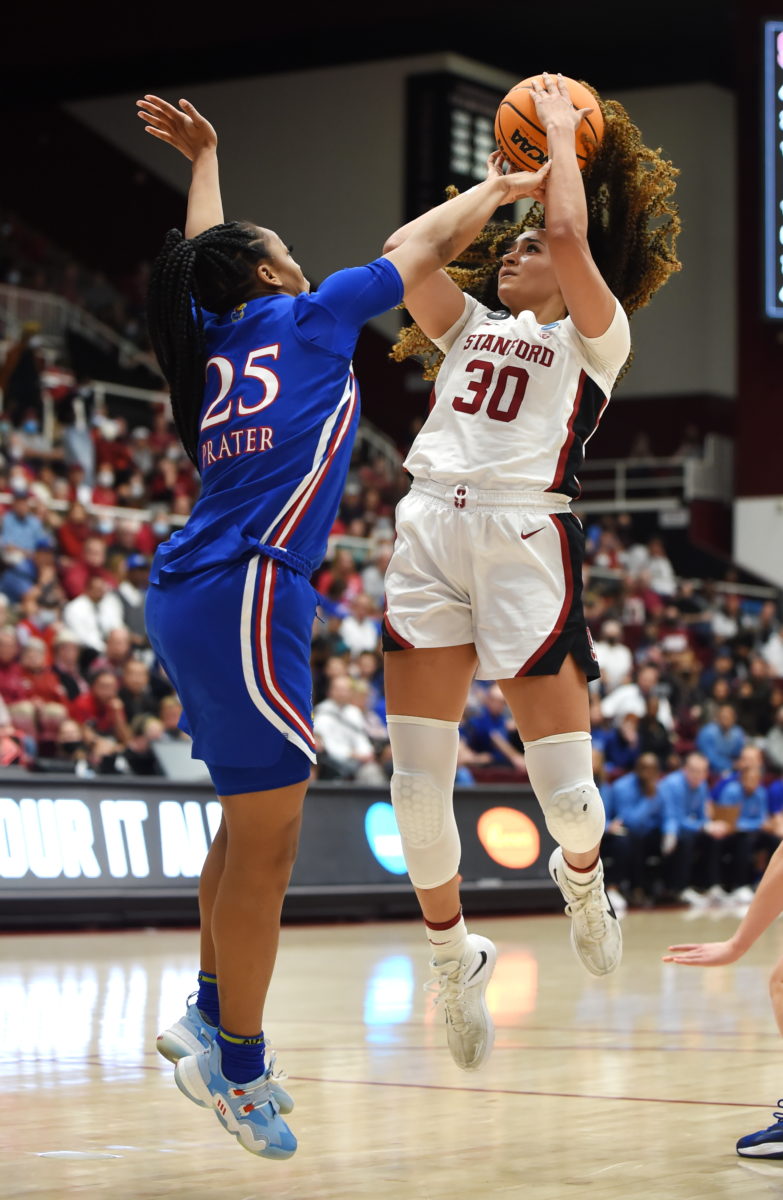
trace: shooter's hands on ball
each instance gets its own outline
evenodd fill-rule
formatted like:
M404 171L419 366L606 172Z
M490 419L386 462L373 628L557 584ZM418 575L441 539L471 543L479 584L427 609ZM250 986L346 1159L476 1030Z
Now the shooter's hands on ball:
M509 203L522 198L529 198L542 202L545 198L547 178L551 165L548 161L536 172L521 171L508 164L508 173L503 172L507 162L501 150L496 150L487 158L487 180L501 179L509 185L509 196L503 203Z
M584 117L593 112L593 107L575 108L569 94L567 85L561 73L553 76L543 71L542 76L543 84L537 79L533 79L532 84L533 99L538 117L547 134L557 129L576 131Z
M733 938L723 942L696 944L685 944L670 946L668 955L663 956L663 961L685 965L704 966L716 966L729 964L736 961L742 956Z
M217 134L212 125L186 100L180 99L177 108L157 96L149 94L137 102L138 116L149 123L145 125L145 132L173 146L192 162L205 153L214 153L217 146Z

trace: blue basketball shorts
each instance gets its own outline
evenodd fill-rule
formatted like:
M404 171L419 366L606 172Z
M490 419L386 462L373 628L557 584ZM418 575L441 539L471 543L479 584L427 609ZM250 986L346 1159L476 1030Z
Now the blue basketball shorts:
M192 755L205 761L219 796L281 787L306 780L316 756L312 724L311 638L317 595L306 577L271 558L257 554L249 559L187 575L162 574L159 583L150 585L146 601L146 621L149 640L183 705L182 728L193 737Z

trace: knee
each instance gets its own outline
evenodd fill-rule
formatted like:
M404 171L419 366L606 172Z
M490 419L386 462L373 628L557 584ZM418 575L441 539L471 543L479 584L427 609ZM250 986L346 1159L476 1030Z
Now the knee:
M599 845L605 829L605 812L603 802L592 776L591 734L578 730L549 736L525 743L525 755L529 778L542 810L550 834L564 849L577 853L588 853Z
M284 876L287 882L290 875L297 856L301 824L301 820L297 818L279 831L274 839L270 839L267 856L265 862L265 870L271 871L278 876Z
M539 799L548 830L555 841L565 849L577 853L586 853L599 845L605 830L605 811L598 788L590 779L571 787L562 789L547 797Z
M453 809L451 790L446 791L432 775L424 771L417 772L400 770L393 773L391 781L391 795L404 855L410 878L415 887L426 890L440 886L454 877L458 871L461 847Z
M410 878L415 887L426 890L440 886L454 877L459 869L460 842L453 810L452 794L459 747L458 724L449 721L393 715L388 718L394 769L391 780L391 797L399 830L403 853Z
M297 855L301 821L298 817L277 829L254 831L252 835L229 829L227 835L226 869L245 877L249 885L257 889L277 891L286 887Z

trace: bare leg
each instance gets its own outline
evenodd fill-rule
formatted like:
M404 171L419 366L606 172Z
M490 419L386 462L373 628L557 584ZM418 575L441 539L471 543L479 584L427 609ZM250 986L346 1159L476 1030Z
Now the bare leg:
M779 1031L783 1036L783 957L776 962L771 974L769 984L769 992L775 1018Z
M214 897L211 922L222 1026L239 1035L253 1035L263 1028L263 1010L278 948L282 904L297 851L303 803L308 781L273 790L221 797L226 831L225 863Z
M470 686L477 664L475 648L472 643L449 648L395 651L384 655L384 670L386 705L388 715L418 716L440 720L459 722L462 718ZM460 910L459 875L455 875L452 879L437 888L415 891L425 920L434 923L448 922Z
M560 733L590 731L589 700L586 678L570 654L565 660L557 676L528 676L498 681L512 712L523 743ZM568 862L575 867L588 867L599 857L600 841L593 849L582 853L568 852Z
M224 816L209 850L203 865L199 883L200 944L200 969L213 975L216 971L215 951L212 933L212 916L216 894L224 868L227 840L225 820Z

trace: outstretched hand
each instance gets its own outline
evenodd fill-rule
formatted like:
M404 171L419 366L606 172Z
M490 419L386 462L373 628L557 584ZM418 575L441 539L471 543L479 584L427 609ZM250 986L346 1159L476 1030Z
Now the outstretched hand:
M196 109L188 100L180 99L177 108L157 96L149 94L137 102L138 116L148 122L145 126L145 132L173 146L192 162L203 153L216 150L217 136L215 129Z
M547 178L551 164L547 162L535 172L520 171L507 161L502 151L496 150L487 158L487 179L501 178L507 183L509 194L503 203L511 203L519 199L528 198L543 202L545 198ZM508 170L504 171L504 166L508 166Z
M721 942L694 944L685 944L670 946L668 954L663 956L663 961L685 965L704 966L715 966L724 965L735 962L741 956L732 940Z
M542 76L543 83L535 78L531 84L532 95L538 117L545 130L556 127L577 129L581 123L582 119L593 111L593 107L575 108L571 99L565 79L561 74L553 75L543 71Z

